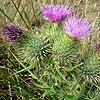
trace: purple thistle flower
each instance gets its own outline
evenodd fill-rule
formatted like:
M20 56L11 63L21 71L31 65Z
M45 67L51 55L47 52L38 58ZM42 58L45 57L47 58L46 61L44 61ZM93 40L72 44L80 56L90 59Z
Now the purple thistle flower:
M56 21L54 22L58 23L62 20L69 17L72 13L73 11L73 7L66 5L44 5L42 8L42 12L45 18L50 21Z
M9 23L11 24L7 24L6 27L5 25L2 31L2 34L5 40L7 40L9 42L13 42L17 40L23 33L20 27L18 27L20 26L13 23Z
M84 38L90 35L91 33L90 28L91 30L91 25L88 20L89 19L86 19L82 20L82 19L75 16L74 17L68 18L68 22L67 23L65 22L64 26L68 35L74 38L81 39L79 38Z

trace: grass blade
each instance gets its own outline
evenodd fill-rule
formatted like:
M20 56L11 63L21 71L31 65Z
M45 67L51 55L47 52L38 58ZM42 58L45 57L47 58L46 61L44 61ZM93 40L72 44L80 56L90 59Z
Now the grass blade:
M28 71L34 79L39 79L28 69L26 68L28 67L24 66L24 64L14 55L11 51L11 53L13 56L19 63L21 65L26 69L29 70Z
M11 22L12 22L11 18L5 13L3 9L0 8L0 12Z

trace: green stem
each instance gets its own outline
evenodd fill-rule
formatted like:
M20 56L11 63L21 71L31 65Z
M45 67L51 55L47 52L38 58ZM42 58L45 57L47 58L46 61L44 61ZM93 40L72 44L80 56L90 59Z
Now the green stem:
M51 25L50 23L49 30L49 35L48 33L50 40L50 44L52 45L55 39L57 34L56 30L57 28L57 24L56 23L52 23Z
M86 16L88 5L88 0L86 0L85 12L85 18Z
M8 85L9 89L10 100L12 100L12 98L11 87L12 86ZM8 51L8 58L10 58L10 55L11 57L9 50L10 52L10 46L9 44L7 49ZM8 66L10 66L10 62L9 61ZM9 70L8 68L8 73L10 73ZM7 83L10 84L10 81Z

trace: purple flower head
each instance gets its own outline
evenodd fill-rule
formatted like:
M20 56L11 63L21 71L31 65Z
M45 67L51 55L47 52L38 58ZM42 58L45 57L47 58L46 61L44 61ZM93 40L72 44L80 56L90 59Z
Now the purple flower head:
M50 21L56 21L54 22L58 23L62 20L69 17L72 13L73 11L73 7L66 5L44 5L42 8L42 12L45 18Z
M68 18L68 22L65 22L64 26L68 35L74 38L81 39L79 38L84 38L90 35L91 33L90 28L91 30L91 25L88 20L89 19L86 19L82 20L82 19L75 16L74 17Z
M4 27L2 31L2 34L5 40L7 40L9 42L13 42L17 40L23 33L20 27L18 27L20 26L13 23L10 24L8 24L5 26Z

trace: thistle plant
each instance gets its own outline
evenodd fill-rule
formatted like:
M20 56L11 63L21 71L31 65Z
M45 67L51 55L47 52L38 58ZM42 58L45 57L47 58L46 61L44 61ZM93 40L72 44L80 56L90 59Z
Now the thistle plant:
M62 20L64 20L64 19L69 17L72 13L73 11L73 7L66 5L52 5L48 4L50 5L44 5L42 8L42 12L45 18L50 21L54 21L54 22L58 23Z
M12 23L11 24L7 24L7 25L3 27L2 34L5 40L9 42L13 42L17 41L19 37L22 37L20 36L24 33L23 32L19 25Z
M65 28L68 35L73 38L77 39L77 41L90 35L91 35L91 25L87 19L85 19L83 20L76 17L71 17L73 18L68 18L68 22L66 23L65 21ZM83 64L84 63L82 67L81 66L82 73L81 71L82 77L88 81L93 82L93 81L95 82L99 82L100 78L99 76L100 73L99 68L100 70L100 65L98 57L96 57L95 53L92 52L91 54L89 50L88 52L85 56L87 57L85 58L84 56L84 60Z
M51 44L52 45L57 36L58 38L59 35L59 29L58 24L63 20L66 18L67 18L71 15L73 11L73 7L66 5L49 5L51 4L42 6L41 11L42 9L43 16L44 14L45 19L49 20L49 21L54 23L49 23L48 28L47 26L46 34L48 35L49 39L49 40Z
M1 0L0 3L0 25L1 29L4 25L4 27L1 32L2 38L8 42L0 41L0 100L7 100L5 99L14 100L55 100L99 100L100 89L99 85L100 81L100 53L99 34L97 35L98 31L99 30L95 28L98 26L98 22L99 17L97 15L95 18L94 14L100 13L98 12L94 13L94 10L99 8L94 4L93 4L92 0L77 0L58 0L60 1L54 0L11 0L7 1ZM85 18L84 19L73 15L74 11L77 13L82 13ZM91 18L91 22L85 17L87 17ZM19 23L23 28L23 29L17 24L14 23ZM90 12L93 11L92 18ZM92 49L93 43L95 45ZM71 5L65 5L70 3ZM5 23L9 23L6 26ZM47 20L45 22L44 18ZM97 41L94 43L95 39ZM42 7L39 5L43 5ZM74 7L70 6L74 5ZM93 17L93 23L92 22ZM42 16L41 14L42 11ZM91 9L92 6L92 10Z
M69 36L59 35L59 39L55 41L53 45L53 50L55 51L54 55L55 54L54 56L58 59L61 60L59 61L65 63L63 64L67 63L67 65L70 65L75 62L79 60L77 59L75 59L79 56L78 53L79 43L79 39L85 38L86 37L92 33L90 33L91 25L92 24L89 24L88 20L83 19L85 20L80 19L75 16L71 17L73 18L68 18L68 22L65 22L64 26L66 31L66 35L67 33L68 35Z

